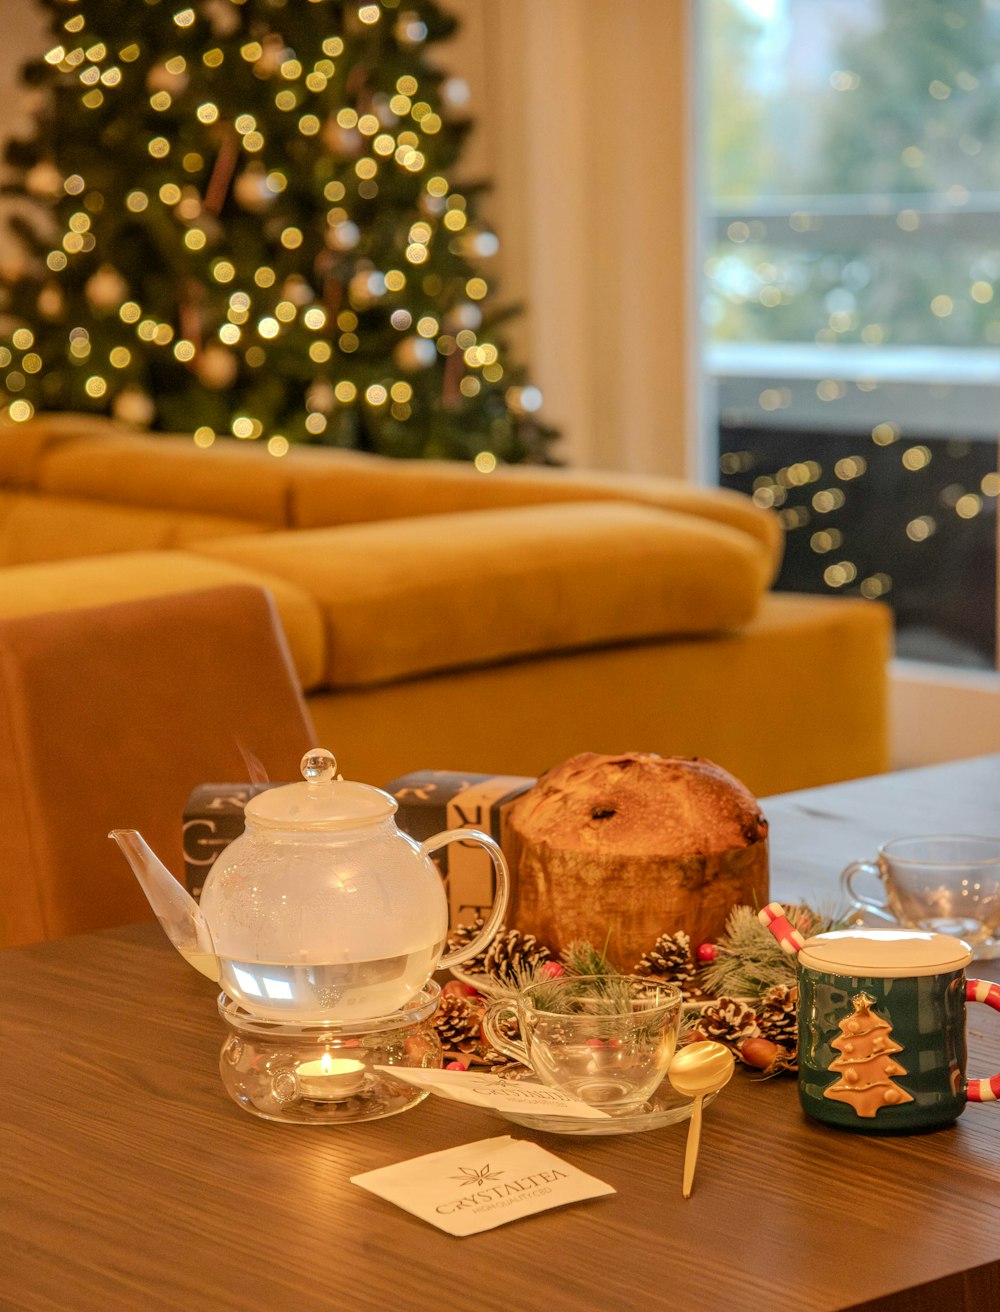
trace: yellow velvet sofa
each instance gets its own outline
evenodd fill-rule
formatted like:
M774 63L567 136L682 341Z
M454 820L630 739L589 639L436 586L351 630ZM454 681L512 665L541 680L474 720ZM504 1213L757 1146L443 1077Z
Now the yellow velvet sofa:
M336 753L346 775L378 784L419 767L533 775L580 750L706 755L737 774L759 795L877 772L887 767L886 683L891 627L886 609L872 602L773 593L770 589L783 547L779 521L738 494L655 478L521 466L483 474L466 465L390 459L324 449L294 449L278 459L254 443L221 442L202 450L187 436L147 435L86 415L40 414L29 422L0 428L0 616L15 616L251 582L273 596L320 741Z

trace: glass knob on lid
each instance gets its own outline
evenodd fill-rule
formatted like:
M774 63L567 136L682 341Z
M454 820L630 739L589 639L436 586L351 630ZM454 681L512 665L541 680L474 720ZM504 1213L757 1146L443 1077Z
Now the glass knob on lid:
M308 782L331 782L337 778L337 762L333 754L326 749L318 748L306 754L300 764L301 773Z
M344 779L337 772L336 757L326 749L314 748L303 757L300 766L305 782L279 786L259 794L246 804L245 815L248 823L259 828L288 830L327 831L346 830L379 823L393 816L397 809L397 802L389 793L372 786Z

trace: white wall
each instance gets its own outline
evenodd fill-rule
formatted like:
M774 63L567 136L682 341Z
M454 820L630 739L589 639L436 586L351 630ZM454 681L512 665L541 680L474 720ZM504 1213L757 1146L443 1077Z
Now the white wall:
M449 0L464 29L439 61L461 69L472 89L471 111L479 119L464 172L493 179L497 187L487 206L502 242L498 266L503 292L528 308L517 339L546 400L545 413L565 432L563 455L576 464L682 476L698 470L691 376L697 351L692 310L693 260L688 177L693 116L688 78L689 0Z
M965 672L915 662L899 661L894 664L891 691L891 715L893 762L896 768L907 768L972 756L1000 752L1000 674Z

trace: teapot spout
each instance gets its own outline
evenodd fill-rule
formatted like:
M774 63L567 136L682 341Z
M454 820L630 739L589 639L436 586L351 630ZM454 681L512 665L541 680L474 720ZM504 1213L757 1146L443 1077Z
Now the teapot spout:
M218 959L209 927L197 904L160 861L137 831L117 829L110 832L109 837L116 841L129 863L166 935L189 964L214 981L219 982L220 972Z
M796 956L805 944L801 935L788 919L783 906L773 901L758 912L758 919L762 925L772 933L783 950L790 956Z

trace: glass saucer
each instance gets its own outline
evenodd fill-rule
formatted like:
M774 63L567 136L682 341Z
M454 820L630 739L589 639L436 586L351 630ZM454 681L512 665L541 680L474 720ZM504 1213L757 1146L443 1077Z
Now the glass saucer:
M678 1095L666 1079L651 1098L640 1110L623 1115L597 1119L547 1114L540 1115L517 1111L495 1111L496 1115L530 1129L563 1135L604 1136L645 1132L688 1120L693 1109L693 1100ZM703 1098L703 1106L707 1106L718 1096L714 1093ZM523 1084L532 1084L538 1081L524 1080Z

